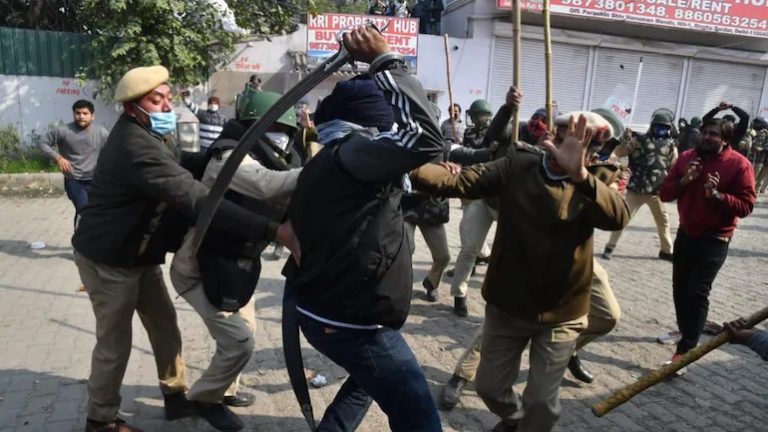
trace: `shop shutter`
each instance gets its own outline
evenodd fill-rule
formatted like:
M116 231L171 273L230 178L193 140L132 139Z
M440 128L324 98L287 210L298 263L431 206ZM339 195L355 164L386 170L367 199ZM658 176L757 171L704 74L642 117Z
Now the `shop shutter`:
M554 43L552 47L553 55L553 98L558 104L558 109L562 112L582 109L584 103L583 96L586 83L589 48L572 44ZM521 85L524 96L520 116L521 120L529 118L536 109L545 107L545 86L544 45L542 40L522 40L521 45ZM494 43L489 90L489 100L495 109L504 104L506 94L513 81L513 39L496 37Z
M723 101L728 101L741 108L751 115L755 114L759 107L762 88L767 68L760 66L707 60L693 59L690 65L691 69L686 93L683 113L686 118L694 116L702 116Z
M591 108L606 106L609 100L619 100L627 107L631 107L640 59L643 58L643 67L634 115L632 121L637 129L648 124L653 111L659 108L667 108L676 113L682 77L684 59L680 56L651 54L639 52L598 47L591 96Z

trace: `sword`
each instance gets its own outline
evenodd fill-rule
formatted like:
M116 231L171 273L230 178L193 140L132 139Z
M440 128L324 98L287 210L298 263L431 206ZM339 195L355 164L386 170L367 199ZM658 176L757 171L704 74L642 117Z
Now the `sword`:
M351 55L344 45L342 38L343 34L350 31L353 27L348 27L338 32L336 37L340 47L338 51L323 62L292 88L272 106L267 111L264 115L247 130L241 138L237 146L230 155L221 170L204 202L195 224L194 251L197 252L213 219L215 213L228 188L237 169L244 158L252 148L263 136L266 131L285 111L294 106L301 97L347 63L352 60ZM380 29L370 20L367 24L381 33L388 28L391 20Z

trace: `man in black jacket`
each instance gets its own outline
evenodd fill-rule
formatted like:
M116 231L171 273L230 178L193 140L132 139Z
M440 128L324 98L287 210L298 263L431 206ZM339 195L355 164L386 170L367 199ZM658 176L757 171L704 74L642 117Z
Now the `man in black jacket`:
M739 150L744 156L746 153L738 149L740 143L747 133L750 121L750 116L744 110L730 102L724 101L704 115L702 120L705 121L715 118L718 112L730 110L738 116L738 122L732 114L727 114L721 117L733 125L733 135L731 145L733 148Z
M167 252L174 249L187 226L169 218L171 209L188 218L195 217L209 189L193 178L192 174L180 165L172 136L176 132L168 70L161 66L133 68L123 76L116 88L115 99L123 104L124 111L113 129L99 157L87 206L73 238L75 261L95 314L97 343L94 349L88 387L89 399L86 432L133 432L140 431L117 418L121 400L119 391L131 351L132 316L137 312L149 336L157 366L159 382L165 401L165 417L170 420L193 414L191 407L185 397L185 369L181 354L181 339L174 308L168 294L160 267ZM257 243L285 238L285 228L224 200L213 222L213 227L238 233Z
M294 297L301 330L311 345L346 370L349 376L325 414L317 431L351 431L356 429L373 399L387 415L392 431L441 431L441 426L435 405L418 362L398 330L406 320L409 310L412 285L411 254L400 205L404 176L413 169L434 159L444 151L443 140L423 88L407 71L402 57L390 51L385 39L375 30L363 26L345 35L344 44L357 60L369 63L371 78L342 81L317 109L315 116L320 143L326 146L303 169L289 207L288 217L301 247L300 263L290 258L284 270L286 277L286 295Z

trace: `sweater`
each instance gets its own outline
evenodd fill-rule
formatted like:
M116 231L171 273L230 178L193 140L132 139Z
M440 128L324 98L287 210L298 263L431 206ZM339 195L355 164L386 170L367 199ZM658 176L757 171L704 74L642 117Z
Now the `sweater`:
M694 237L707 235L728 238L732 237L739 218L744 218L752 212L756 201L754 173L752 166L746 158L727 145L721 153L712 157L701 158L702 170L698 177L685 187L680 184L689 162L699 156L696 150L687 150L680 156L659 190L659 198L666 203L676 199L680 221L680 229L688 235ZM704 191L704 186L710 173L719 172L720 178L717 189L721 199L706 198Z
M81 180L92 180L100 151L106 142L109 132L101 125L91 124L87 129L82 129L72 121L71 123L55 128L48 134L47 139L41 141L38 146L43 153L54 161L60 156L69 161L72 167L72 173L64 173L65 177Z
M496 236L482 292L486 301L520 319L541 323L558 323L581 317L589 311L590 285L592 274L594 228L609 230L619 230L626 226L630 216L626 204L619 194L590 174L584 182L575 183L567 180L552 180L544 171L545 155L532 146L519 145L505 156L494 161L465 168L456 176L437 165L426 165L414 171L411 176L416 186L428 192L472 199L497 196L499 200L499 215Z

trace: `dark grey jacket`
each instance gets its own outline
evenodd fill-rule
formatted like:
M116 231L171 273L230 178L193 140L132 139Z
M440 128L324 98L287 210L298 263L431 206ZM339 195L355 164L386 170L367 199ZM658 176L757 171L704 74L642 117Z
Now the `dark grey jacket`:
M93 261L111 266L126 267L159 264L163 262L173 235L177 232L183 236L187 226L178 226L195 218L209 189L193 178L192 174L180 165L174 146L124 113L113 128L98 160L88 201L72 241L76 250ZM212 223L214 227L241 234L253 240L273 239L277 224L224 201ZM169 210L173 210L182 218L174 217Z

